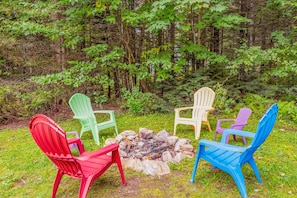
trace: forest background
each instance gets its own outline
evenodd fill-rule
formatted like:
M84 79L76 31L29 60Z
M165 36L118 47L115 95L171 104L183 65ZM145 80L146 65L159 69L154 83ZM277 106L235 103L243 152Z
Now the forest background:
M106 104L112 104L139 114L150 112L170 112L175 108L192 102L193 92L204 86L210 87L216 91L215 107L217 111L229 112L239 103L244 103L253 109L257 109L260 102L267 99L278 100L282 117L289 122L297 122L297 91L297 2L293 0L145 0L42 0L2 0L0 6L0 123L5 124L13 120L26 119L35 113L61 112L63 108L69 108L67 104L72 94L79 92L89 95L99 107Z

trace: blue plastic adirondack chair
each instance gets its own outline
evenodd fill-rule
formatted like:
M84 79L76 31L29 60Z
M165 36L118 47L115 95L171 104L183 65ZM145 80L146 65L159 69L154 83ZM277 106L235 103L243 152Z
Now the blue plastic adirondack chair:
M254 153L258 148L266 139L272 130L274 126L277 117L278 109L277 104L273 104L266 112L258 123L256 133L253 133L240 130L232 129L228 129L224 131L223 136L221 142L217 142L208 140L200 140L198 150L196 157L192 173L192 177L190 181L192 184L194 181L198 164L200 158L205 160L212 164L214 168L218 168L230 174L234 180L238 187L242 197L247 198L246 186L243 174L241 168L241 166L247 163L251 166L259 182L262 183L259 172L254 159L253 156ZM243 147L231 145L225 143L227 137L233 134L253 138L253 139L250 145L246 147Z
M229 122L227 123L233 122L233 124L228 128L233 129L242 130L245 125L247 125L247 121L251 114L252 114L252 110L249 108L241 108L236 118L237 119L221 119L217 121L216 130L214 138L214 141L216 141L216 137L218 133L222 134L227 128L223 128L222 126L222 122L223 123ZM242 136L242 140L244 145L246 145L246 140L244 136ZM233 135L233 138L236 142L236 137L237 136ZM227 136L226 143L228 143L229 139Z
M90 98L89 97L85 95L80 93L76 93L70 98L69 103L70 106L74 114L74 119L78 119L82 126L80 133L80 137L82 137L82 134L87 131L91 130L95 142L98 146L100 144L99 135L99 131L112 127L116 128L115 129L117 135L118 131L116 122L114 112L113 110L101 110L93 111ZM109 114L109 120L103 122L97 123L96 116L95 118L95 113L105 114Z

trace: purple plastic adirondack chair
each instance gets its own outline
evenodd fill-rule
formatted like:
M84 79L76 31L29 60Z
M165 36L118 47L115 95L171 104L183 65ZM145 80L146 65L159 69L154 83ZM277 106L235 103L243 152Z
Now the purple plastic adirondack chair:
M226 128L221 127L221 124L224 122L233 122L235 123L231 125L229 129L233 129L242 130L245 125L247 125L247 121L252 112L253 111L249 108L241 108L238 114L236 119L222 119L218 120L216 127L216 132L214 137L214 141L216 141L216 137L218 133L222 134ZM246 145L246 141L245 137L242 137L243 144ZM236 141L236 137L237 136L233 135L233 139ZM229 136L226 140L226 142L227 144L229 140Z

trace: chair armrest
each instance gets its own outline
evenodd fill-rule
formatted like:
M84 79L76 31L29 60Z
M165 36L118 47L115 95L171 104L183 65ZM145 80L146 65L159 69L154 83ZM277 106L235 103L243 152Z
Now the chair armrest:
M243 126L247 125L247 122L243 123L232 124L231 126L234 130L234 127ZM236 129L236 128L235 127L235 129Z
M217 122L216 128L222 128L221 125L222 123L229 122L233 122L236 120L234 119L219 119Z
M69 134L74 134L76 138L79 138L78 132L76 131L69 131L71 132L66 132L67 136Z
M234 119L220 119L219 118L218 123L227 122L234 122L236 120Z
M91 158L98 156L104 155L110 152L117 151L118 151L119 145L117 144L111 144L109 145L104 147L96 151L90 152L85 152L81 155L77 157L77 159L83 161L88 159Z
M71 139L67 139L67 141L68 145L72 144L76 144L81 155L82 154L86 151L85 150L80 138L69 138Z
M225 150L229 151L242 152L247 149L246 148L246 147L237 146L223 143L221 142L217 142L209 140L206 140L204 139L199 142L199 146L208 147L214 147Z
M95 115L95 113L105 114L109 114L109 119L115 122L115 119L114 110L95 110L97 111L93 111Z
M196 106L193 108L198 108L202 109L206 111L212 111L215 109L213 107L209 106Z
M240 130L232 129L227 129L225 130L224 131L221 139L221 143L226 141L226 139L230 134L235 135L237 135L247 137L253 138L255 135L255 133L251 132L244 131Z
M178 108L174 109L175 113L175 118L179 118L180 116L180 112L182 111L189 110L193 110L193 107L180 107L182 108Z
M193 109L193 107L183 107L174 109L176 111L180 112L180 111Z
M109 114L111 120L114 116L114 110L97 110L92 112L95 114L96 113L105 114Z

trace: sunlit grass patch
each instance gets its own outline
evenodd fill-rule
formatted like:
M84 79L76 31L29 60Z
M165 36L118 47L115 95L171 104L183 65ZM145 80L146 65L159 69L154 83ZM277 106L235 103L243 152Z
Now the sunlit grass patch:
M140 173L124 170L128 186L121 186L120 177L116 166L113 166L94 182L90 189L88 197L211 197L240 197L239 191L232 177L219 169L215 169L204 160L200 160L194 184L190 182L194 162L194 158L187 158L178 164L169 163L171 173L163 176L148 176ZM0 149L0 168L1 172L0 179L0 191L1 197L50 197L56 173L56 169L51 162L39 149L33 140L27 126L15 129L4 129L0 131L1 140ZM297 196L297 174L295 170L297 166L297 133L293 130L285 130L284 122L278 122L271 134L264 143L254 154L263 184L259 184L252 170L248 165L244 165L243 169L249 197L292 197ZM141 116L118 114L116 116L119 132L126 130L133 130L139 134L139 128L149 128L156 133L164 129L173 135L174 114L151 114ZM213 131L209 132L206 126L202 127L200 139L195 141L194 130L189 126L179 125L176 136L190 139L196 152L198 142L202 139L213 140L216 120L214 116L209 119ZM80 181L64 176L59 187L57 197L77 197ZM115 136L114 128L110 128L100 132L101 146L96 145L90 132L85 132L82 137L86 150L91 151L101 147L106 139ZM67 131L80 131L80 123L76 120L70 119L57 122ZM257 126L258 117L254 116L244 130L254 132ZM243 145L239 136L236 143L230 137L230 144ZM218 141L222 137L218 135Z

